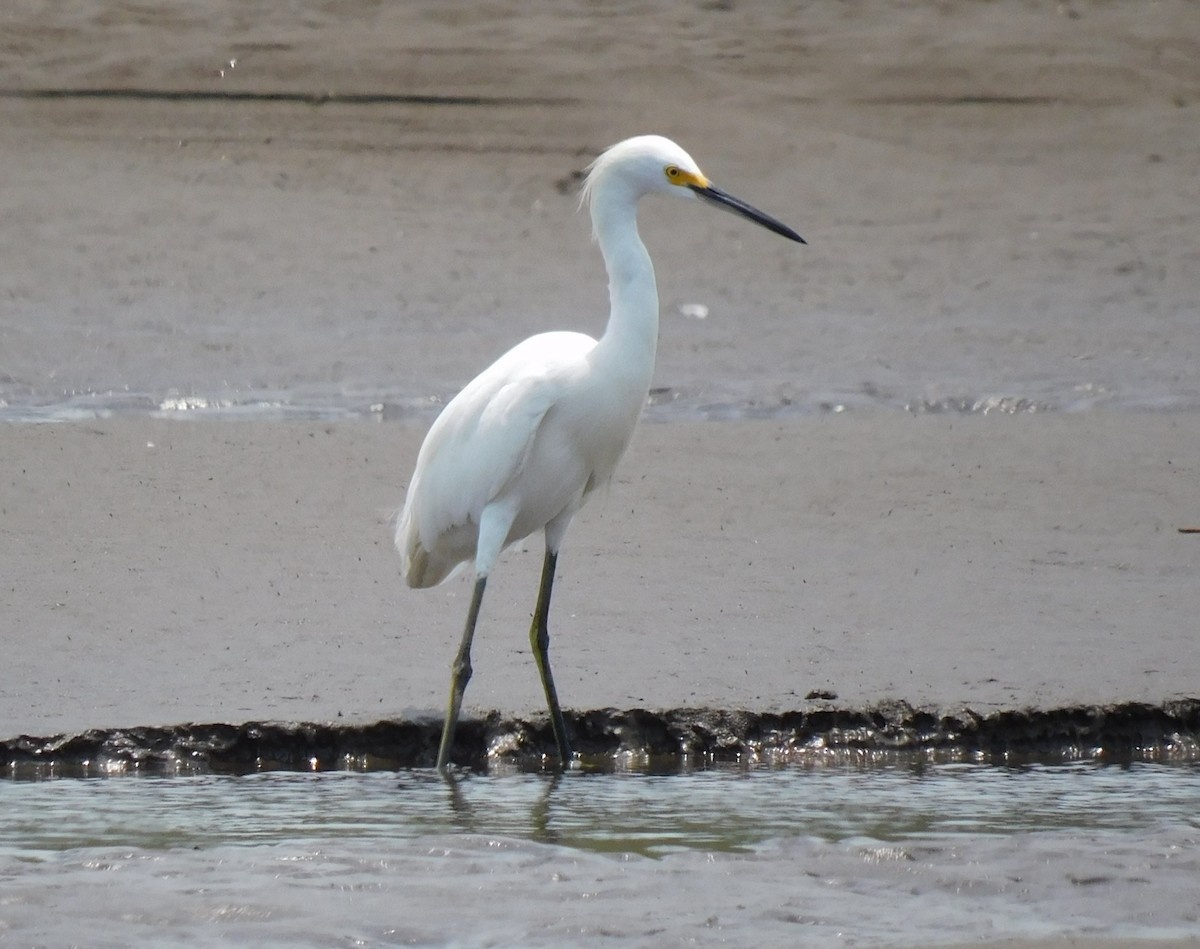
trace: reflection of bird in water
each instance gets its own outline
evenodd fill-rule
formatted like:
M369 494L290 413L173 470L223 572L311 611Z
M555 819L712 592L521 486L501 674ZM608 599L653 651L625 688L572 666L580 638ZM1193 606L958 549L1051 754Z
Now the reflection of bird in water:
M576 331L539 334L515 346L472 381L442 411L422 444L395 535L408 585L427 588L444 580L461 565L473 560L475 584L460 648L452 667L451 693L437 760L439 771L447 766L465 687L471 675L470 650L487 579L504 547L540 529L544 531L546 549L539 593L530 636L562 765L571 761L571 752L549 665L547 620L558 551L572 517L596 488L606 485L630 440L650 386L655 361L659 306L652 262L637 232L636 209L642 195L661 193L702 200L740 215L794 241L804 242L792 229L711 185L685 150L660 136L642 136L623 141L603 153L591 166L583 189L608 274L611 309L606 331L598 341Z
M455 833L478 834L503 834L528 835L529 839L539 843L556 844L563 842L562 828L556 825L552 802L563 781L562 773L536 775L538 793L530 805L528 815L522 809L515 814L495 800L488 792L488 782L470 774L444 771L439 782L448 792L448 818ZM414 777L410 783L417 792L432 776L427 775ZM477 807L475 801L482 796L481 807ZM475 792L470 791L472 787L479 789Z

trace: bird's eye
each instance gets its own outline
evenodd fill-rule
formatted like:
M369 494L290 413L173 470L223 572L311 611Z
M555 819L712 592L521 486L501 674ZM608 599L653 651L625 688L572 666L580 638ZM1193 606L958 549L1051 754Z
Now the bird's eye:
M666 167L665 172L669 179L674 180L678 180L681 174L681 170L676 166L670 165Z

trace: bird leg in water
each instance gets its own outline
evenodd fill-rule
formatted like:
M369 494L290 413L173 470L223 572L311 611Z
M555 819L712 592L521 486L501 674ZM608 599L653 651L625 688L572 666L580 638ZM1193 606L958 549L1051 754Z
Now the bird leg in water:
M568 767L573 757L567 737L565 723L560 707L551 672L548 655L549 638L548 619L551 593L558 554L547 549L544 561L537 605L530 631L530 641L544 689L562 767Z
M437 770L444 773L448 763L457 723L466 686L472 674L470 651L487 578L479 577L476 581L460 648L452 666L451 691L437 759Z

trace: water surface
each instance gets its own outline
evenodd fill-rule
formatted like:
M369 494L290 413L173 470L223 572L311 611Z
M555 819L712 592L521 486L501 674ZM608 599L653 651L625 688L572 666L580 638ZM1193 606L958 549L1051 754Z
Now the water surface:
M1074 934L1168 938L1200 935L1194 882L1200 877L1200 768L1194 765L1073 765L1012 768L954 765L875 768L722 768L670 774L471 774L447 784L428 771L8 781L0 785L0 929L24 942L70 942L86 931L93 945L117 945L141 937L171 942L339 945L544 946L603 943L618 946L781 944L805 946L934 944L988 938Z

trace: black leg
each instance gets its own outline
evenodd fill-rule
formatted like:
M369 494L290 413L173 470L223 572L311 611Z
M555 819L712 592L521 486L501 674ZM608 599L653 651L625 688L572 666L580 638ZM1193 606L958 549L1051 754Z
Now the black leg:
M437 770L444 773L448 764L458 718L466 686L471 676L470 650L486 584L486 576L477 578L460 647L452 668L450 697L437 759Z
M548 549L545 556L536 610L530 632L530 640L545 693L562 767L566 768L573 759L566 732L566 728L553 681L548 656L549 637L548 626L548 616L557 555Z

